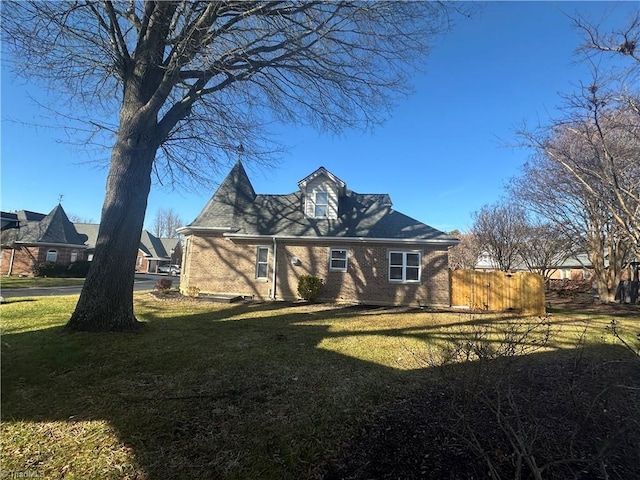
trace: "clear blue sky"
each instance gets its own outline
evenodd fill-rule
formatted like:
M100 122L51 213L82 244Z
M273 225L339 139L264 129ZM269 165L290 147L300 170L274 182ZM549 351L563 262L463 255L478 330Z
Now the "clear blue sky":
M435 43L423 74L414 79L415 94L400 103L386 123L371 134L348 130L339 138L302 128L278 127L279 139L290 148L272 168L248 166L248 172L257 193L289 193L297 190L297 182L322 165L340 178L353 190L360 193L390 193L395 209L443 231L470 228L473 212L503 196L505 182L516 174L529 152L504 146L515 140L514 130L524 122L532 126L554 115L560 99L558 94L571 92L581 81L590 81L587 66L576 63L574 52L582 38L567 16L580 12L597 21L606 17L608 25L621 25L640 4L635 2L512 2L488 3L483 12L468 20L459 19L453 30ZM44 95L36 84L19 82L2 66L1 203L2 211L29 210L47 213L57 204L59 194L64 194L62 204L66 212L99 222L108 166L87 162L88 155L67 143L57 141L57 132L27 124L42 123L43 112L32 105L29 94L55 107L56 97ZM173 208L188 224L195 218L214 191L171 191L154 185L148 203L146 227L151 228L158 208Z

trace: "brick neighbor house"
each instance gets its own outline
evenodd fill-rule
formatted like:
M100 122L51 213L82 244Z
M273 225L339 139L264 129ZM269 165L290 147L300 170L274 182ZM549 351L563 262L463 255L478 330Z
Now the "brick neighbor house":
M31 275L34 264L46 261L64 264L69 264L77 261L86 260L87 238L76 230L73 224L68 218L60 203L48 214L39 213L23 210L15 212L1 212L2 226L0 237L1 247L0 275Z
M180 264L182 255L181 244L181 240L176 238L161 238L157 237L146 230L142 230L136 261L135 271L139 273L157 273L157 269L161 266L167 264ZM87 236L87 255L89 260L92 260L98 235L99 224L87 223L75 223L77 231Z
M0 275L31 275L34 264L45 261L67 265L76 261L92 261L100 224L86 223L74 223L69 220L61 205L57 205L49 214L45 214L24 210L13 212L2 212ZM158 267L167 264L180 264L182 253L181 239L172 238L159 238L143 229L141 236L136 265L136 272L156 273Z
M196 291L206 294L250 297L261 300L293 300L298 298L297 288L300 275L316 275L325 281L318 300L392 305L450 306L450 293L447 250L458 243L457 239L394 210L388 194L359 194L348 189L344 182L322 167L300 181L296 192L284 195L256 194L242 164L238 162L194 221L179 230L185 237L180 290L186 294Z

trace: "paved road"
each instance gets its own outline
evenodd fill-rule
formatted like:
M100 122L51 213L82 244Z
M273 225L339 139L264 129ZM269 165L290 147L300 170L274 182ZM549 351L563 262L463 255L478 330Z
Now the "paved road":
M76 286L52 287L36 287L26 288L4 289L0 290L0 295L4 298L20 297L41 296L69 295L80 294L82 285ZM169 277L166 275L142 274L136 274L136 280L134 284L134 291L152 290L154 286L155 282L158 278ZM173 281L174 288L179 286L179 277L170 277Z

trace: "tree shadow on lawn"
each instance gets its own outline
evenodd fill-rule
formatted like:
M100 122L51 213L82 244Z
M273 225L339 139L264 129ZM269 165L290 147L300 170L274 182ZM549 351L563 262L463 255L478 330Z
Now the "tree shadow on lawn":
M401 370L384 358L376 361L379 352L363 351L378 343L361 339L363 333L383 342L435 341L459 342L465 337L443 335L437 321L432 324L395 328L389 325L397 314L379 310L371 316L372 328L365 331L351 326L351 322L361 320L366 309L280 304L239 304L222 307L212 312L192 311L188 304L178 315L159 302L146 305L145 328L136 334L60 334L61 327L3 336L2 363L3 422L73 422L105 420L115 429L118 439L134 452L134 459L112 463L110 472L101 478L259 478L272 479L329 478L429 478L400 472L400 476L358 476L358 460L371 465L370 453L380 460L394 448L377 434L345 443L357 430L370 431L389 416L383 409L379 417L375 412L386 404L390 409L416 398L439 399L449 386L439 382L440 369L429 367L428 362ZM47 452L55 442L67 443L72 458L74 442L85 442L83 438L53 440L45 436L31 441L43 442L29 458L13 449L4 461L12 471L23 471L35 461L47 478L64 475L66 460L47 462ZM399 417L384 426L403 434L392 443L411 444L412 433ZM464 325L481 327L495 322L495 318L459 317ZM429 399L429 410L416 410L424 420L438 416L440 405ZM551 364L565 358L566 352L540 354L544 364ZM353 356L322 347L328 342L350 342L343 348ZM78 465L68 473L85 477L93 476ZM462 372L474 372L473 363L456 367ZM613 349L610 358L623 358L624 351ZM456 457L456 467L446 466L454 475L461 459ZM428 390L432 385L444 385L444 390ZM430 464L421 457L420 469ZM385 464L392 475L391 461ZM92 454L109 455L109 450Z

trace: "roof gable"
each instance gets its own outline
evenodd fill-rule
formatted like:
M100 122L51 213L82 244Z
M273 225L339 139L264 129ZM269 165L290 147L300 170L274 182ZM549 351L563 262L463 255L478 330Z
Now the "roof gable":
M315 171L303 179L298 182L299 189L304 190L309 183L321 176L325 177L332 182L342 194L346 188L346 183L330 172L326 168L322 166Z
M245 170L241 162L238 161L216 191L202 211L190 226L204 226L217 223L221 223L229 227L233 226L237 223L239 214L249 208L253 203L256 197L256 194Z
M68 218L62 206L59 203L45 218L41 220L42 229L43 233L38 242L45 243L70 244L79 245L83 245L87 239L86 236L80 235Z
M23 210L15 213L18 220L18 227L2 232L2 244L14 242L52 244L84 245L88 237L77 232L74 225L68 218L62 206L59 203L48 215Z

